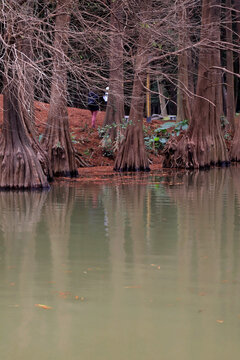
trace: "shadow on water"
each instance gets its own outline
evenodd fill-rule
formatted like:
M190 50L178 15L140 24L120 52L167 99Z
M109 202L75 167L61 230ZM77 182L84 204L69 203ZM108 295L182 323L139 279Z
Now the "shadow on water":
M233 167L206 171L162 173L132 180L129 184L126 177L122 182L101 184L55 184L48 193L0 193L0 317L0 352L5 360L16 358L20 360L37 359L49 359L57 357L61 360L67 356L74 360L84 356L89 359L130 359L147 360L164 353L164 359L199 360L203 357L224 360L229 353L234 357L239 351L238 331L239 327L240 263L240 187L239 182L240 168ZM45 310L36 305L46 304L50 310Z

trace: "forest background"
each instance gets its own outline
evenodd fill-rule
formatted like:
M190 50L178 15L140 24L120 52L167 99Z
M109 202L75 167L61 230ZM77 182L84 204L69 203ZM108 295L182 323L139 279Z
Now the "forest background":
M3 119L0 142L0 189L46 188L54 177L64 176L77 177L79 166L88 166L91 162L78 148L79 143L87 143L87 138L78 139L69 127L70 113L69 107L86 109L88 91L93 91L102 96L109 85L108 100L100 127L94 136L96 142L99 137L100 151L115 160L113 166L116 171L148 171L151 161L156 161L156 155L161 155L164 167L183 168L205 168L216 165L225 165L240 160L240 127L238 113L240 106L240 45L240 0L234 0L160 0L110 0L82 1L72 0L0 0L0 80L3 97ZM39 124L36 114L40 104L47 104L46 120ZM152 121L150 126L143 117L151 118L150 95L152 99L152 112L161 113L161 122ZM169 123L169 115L176 115L177 123ZM89 128L88 134L94 134Z

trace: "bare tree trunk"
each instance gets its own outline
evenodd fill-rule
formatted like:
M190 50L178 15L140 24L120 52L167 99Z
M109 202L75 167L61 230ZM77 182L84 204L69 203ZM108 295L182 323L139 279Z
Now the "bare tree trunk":
M104 121L104 125L120 125L124 116L124 106L123 71L123 42L122 38L123 24L122 25L123 17L122 0L112 0L111 5L111 29L110 50L109 54L110 60L110 69L109 88L109 92L106 113ZM111 126L110 135L112 141L116 140L117 132L121 130L115 126Z
M237 28L238 42L239 44L240 38L240 2L238 0L234 0L234 7L236 11L236 20ZM238 57L239 73L240 75L240 52L238 52Z
M232 147L231 149L230 156L231 160L236 161L240 161L240 122L238 121L236 125L236 127L232 143ZM237 29L238 41L240 41L240 5L239 1L235 0L234 7L236 11L236 21ZM240 82L238 78L237 91L237 96L240 89ZM240 52L238 56L239 74L240 72ZM239 97L238 95L236 101L238 101Z
M59 0L58 3L56 13L55 34L54 45L55 53L53 63L53 69L50 105L45 133L43 139L43 144L47 150L50 160L54 176L67 176L74 177L78 175L74 149L73 146L70 135L68 119L67 100L67 75L65 62L68 49L68 33L72 0Z
M166 98L165 100L164 93L164 85L162 83L161 78L157 78L158 89L159 95L159 99L161 111L161 114L164 118L168 116L167 109Z
M178 121L182 121L186 119L190 120L191 118L191 111L189 99L189 95L187 94L188 86L188 58L187 51L185 51L179 55L178 60L178 82L177 103L177 119Z
M5 189L20 189L43 188L49 187L47 177L51 177L48 158L39 145L32 126L32 118L33 114L30 110L32 105L32 99L28 94L33 92L31 79L28 78L28 70L32 65L28 60L26 54L28 50L29 44L21 40L21 36L15 35L19 32L26 31L27 20L23 23L20 19L17 23L9 21L5 30L5 41L8 45L5 55L4 84L4 89L3 93L4 97L4 111L3 128L0 143L0 188ZM16 9L18 4L11 2L10 5ZM26 4L28 10L28 6L32 6L32 2Z
M144 99L144 89L143 85L145 76L142 66L144 61L144 54L140 51L143 50L139 45L138 52L136 59L136 65L133 89L129 119L132 123L127 127L126 134L125 138L121 145L114 164L114 170L121 171L144 171L149 170L149 164L147 156L145 149L143 134L143 121Z
M32 43L33 35L33 30L31 27L29 30L29 25L28 20L31 19L33 12L34 0L28 0L27 7L26 5L27 18L20 21L19 25L20 31L25 32L28 28L28 36L20 37L19 42L19 46L22 56L22 65L24 73L27 79L26 86L25 96L25 100L27 107L27 111L30 117L30 118L33 125L35 121L34 106L34 66L33 68L34 60L34 56ZM33 127L32 131L35 131L35 128ZM31 63L31 66L28 64Z
M146 152L145 147L143 133L143 122L144 100L144 86L146 75L146 65L148 60L147 55L147 45L148 39L147 34L144 34L142 26L139 31L139 35L137 51L135 59L134 78L134 82L133 87L129 120L132 123L128 125L125 138L121 145L114 164L114 170L119 171L149 171L149 163ZM141 10L151 6L151 1L141 3Z
M220 0L214 0L210 2L207 0L202 0L202 19L201 40L206 43L200 49L197 87L193 113L189 128L186 133L170 140L165 150L164 167L170 167L193 168L201 168L228 163L229 161L227 150L220 127L220 118L222 111L222 93L221 74L219 70L212 68L216 66L220 68L220 51L218 47L220 36L220 9L219 11Z
M182 121L186 119L191 120L191 112L189 100L189 96L187 93L189 88L188 69L189 68L188 59L190 52L187 50L182 50L178 56L178 81L177 104L177 117L178 121ZM180 0L178 3L178 8L180 24L179 33L179 50L183 49L187 44L188 40L189 42L188 35L187 10L184 3Z
M236 38L236 48L237 48L240 42L240 3L238 0L234 0L234 9L236 10L235 12L235 16L236 32L237 37ZM236 98L235 111L237 106L238 104L239 106L240 98L240 80L238 77L237 79L236 94ZM240 52L238 49L238 67L237 71L240 75ZM238 127L238 124L237 125Z
M231 129L234 134L235 128L235 111L234 90L234 78L233 71L234 73L233 64L233 52L232 50L228 48L226 53L227 59L227 70L229 70L226 75L227 93L227 119L230 124ZM232 0L226 0L226 40L228 44L232 44L233 41L232 36Z

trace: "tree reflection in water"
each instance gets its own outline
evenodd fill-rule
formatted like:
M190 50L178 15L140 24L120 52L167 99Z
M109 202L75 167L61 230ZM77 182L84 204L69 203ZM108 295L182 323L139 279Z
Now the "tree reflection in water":
M200 171L177 173L171 180L171 185L164 185L168 194L174 201L177 207L177 222L178 226L177 243L177 255L178 291L183 302L188 300L188 293L192 294L192 305L199 306L199 312L204 312L208 315L203 316L199 325L199 329L205 338L213 339L213 330L209 323L209 318L230 317L234 314L234 322L238 321L237 317L239 307L236 295L240 290L240 283L238 277L240 270L240 245L238 240L240 233L240 200L239 181L240 169L232 167L223 169L214 168L209 171ZM189 317L189 309L190 303L182 309ZM189 336L192 331L189 327ZM199 298L195 299L196 294Z
M35 259L36 249L36 238L37 227L40 221L42 214L42 210L47 197L47 192L0 192L0 205L1 213L0 224L2 232L0 239L2 243L0 257L0 282L2 285L2 289L1 293L6 295L1 298L1 322L4 327L4 332L1 326L1 344L4 344L6 348L1 351L3 358L15 357L15 347L16 339L18 339L19 345L18 353L21 357L21 351L30 345L31 339L31 334L28 330L32 322L34 315L33 299L35 295L35 281L36 263ZM22 312L16 312L19 306ZM14 316L14 321L9 320Z
M224 320L224 325L236 328L239 314L238 296L240 291L239 275L240 189L238 167L200 172L170 172L165 176L153 176L141 183L139 178L129 183L124 179L116 184L54 185L50 192L0 193L0 281L1 287L0 308L1 324L0 329L2 357L8 360L15 357L14 349L17 345L18 359L30 359L33 353L54 358L57 353L61 360L68 355L72 359L79 351L79 328L84 346L81 354L95 359L96 351L109 357L121 348L121 358L134 358L136 347L128 347L134 342L141 350L138 354L140 359L155 349L171 349L172 337L177 348L181 348L183 342L187 342L206 349L219 346L220 330L215 328L217 319ZM52 306L52 311L44 311L33 306L36 302ZM189 360L191 351L185 347L181 357ZM234 352L239 340L232 335ZM227 339L226 352L231 342L226 332ZM144 343L138 341L144 338Z

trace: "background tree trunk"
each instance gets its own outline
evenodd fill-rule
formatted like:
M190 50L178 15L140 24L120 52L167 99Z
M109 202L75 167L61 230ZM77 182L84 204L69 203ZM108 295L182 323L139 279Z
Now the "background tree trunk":
M240 50L239 52L238 46L240 42L240 3L238 0L234 0L234 4L235 14L236 34L236 40L235 44L236 50L238 49L238 52L236 51L238 55L237 54L238 60L238 66L237 71L239 75L240 73ZM236 93L236 103L235 110L240 107L240 78L237 78Z
M26 8L27 18L26 18L19 22L19 30L25 33L26 29L28 29L28 36L23 36L19 38L19 50L21 54L22 67L27 81L25 81L25 100L28 114L29 114L32 125L35 123L34 104L34 56L32 40L33 40L33 29L29 27L29 19L31 19L33 14L34 0L27 0L26 3ZM32 131L35 131L35 128L33 126Z
M164 94L164 86L160 77L158 77L157 80L159 96L160 107L161 109L161 114L164 118L168 116L167 110L167 106L166 101Z
M187 10L184 3L181 0L177 2L178 6L178 14L180 26L179 29L179 50L181 51L178 57L178 80L177 103L177 120L182 121L186 119L191 120L191 111L188 92L189 86L189 82L188 75L189 65L188 58L190 55L190 50L183 50L186 46L189 41L188 31Z
M109 131L112 142L116 139L117 133L120 129L119 126L113 126L114 125L120 125L124 117L124 90L123 83L124 79L123 72L123 42L122 38L123 24L123 17L122 0L112 0L111 5L111 18L110 23L111 29L110 50L109 55L110 63L109 92L108 99L104 123L105 126L108 125L112 126Z
M221 130L220 123L220 118L222 111L222 93L221 74L219 70L212 68L216 66L220 68L220 51L218 47L220 39L220 9L219 11L220 0L214 0L210 2L207 0L202 0L202 19L201 38L205 43L200 49L197 87L193 113L189 128L185 134L181 134L178 138L172 138L166 147L165 152L164 167L170 167L193 168L203 168L212 165L224 164L229 162L228 154Z
M235 110L234 89L234 78L233 71L234 73L233 62L233 52L229 47L226 52L227 64L227 69L231 72L227 72L226 76L227 92L227 119L230 125L232 131L234 134L235 128ZM232 44L233 40L232 35L232 0L226 0L226 40L228 44Z
M232 147L230 153L230 159L233 161L240 161L240 121L238 120L235 127L235 131L232 143ZM234 7L236 11L235 18L237 30L237 34L238 38L237 41L239 44L240 38L240 5L239 1L235 0L234 5ZM240 83L239 79L237 79L237 87L236 98L237 96L236 102L236 104L239 99ZM238 55L238 71L240 74L240 52Z
M51 93L50 106L45 133L43 139L43 144L47 151L49 156L54 176L69 176L74 177L78 175L74 149L72 143L69 129L67 103L67 85L66 56L68 48L68 33L72 0L59 0L56 11L55 35L54 42L54 53Z

